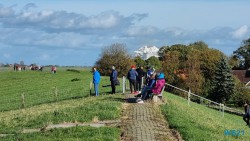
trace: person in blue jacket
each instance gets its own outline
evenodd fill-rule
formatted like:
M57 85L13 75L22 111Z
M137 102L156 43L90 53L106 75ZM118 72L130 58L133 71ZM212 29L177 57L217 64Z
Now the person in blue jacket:
M115 94L116 92L116 86L114 85L116 85L118 81L117 76L118 78L118 73L115 69L115 66L112 66L112 70L110 76L111 86L112 90L111 94Z
M95 95L98 96L99 95L98 86L98 85L100 82L101 78L100 74L97 70L95 66L93 69L93 80Z
M129 79L130 87L131 94L134 93L134 94L138 94L138 92L136 90L136 78L138 75L138 74L135 69L135 66L131 66L131 68L128 72L127 77Z

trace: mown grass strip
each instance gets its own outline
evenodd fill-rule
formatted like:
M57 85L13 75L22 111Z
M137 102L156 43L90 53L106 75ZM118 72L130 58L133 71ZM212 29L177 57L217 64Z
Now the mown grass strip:
M15 110L3 112L0 113L0 133L17 133L21 132L25 128L41 128L50 124L54 124L68 122L73 122L71 123L80 122L91 122L93 119L102 121L103 120L114 120L119 118L121 111L121 104L123 95L108 95L96 97L92 97L70 100L62 101L53 103L45 104L40 105L20 110Z
M195 103L191 102L189 107L186 99L177 96L169 93L165 93L165 97L168 103L162 107L162 112L168 120L170 127L178 130L184 140L200 141L205 140L203 141L212 140L230 140L234 141L236 140L240 141L245 140L250 140L250 128L246 126L244 121L243 121L241 116L234 115L226 113L223 118L221 113L217 110L211 109L202 105ZM229 134L225 134L225 131L236 131L236 132L240 131L240 134L235 135Z
M60 129L52 129L48 131L44 132L34 133L26 134L22 134L12 135L4 137L1 138L2 141L10 141L17 140L22 141L20 140L29 141L45 141L43 140L50 141L60 140L67 141L116 141L120 140L120 131L118 128L110 127L101 127L97 128L91 127L72 127L74 128Z

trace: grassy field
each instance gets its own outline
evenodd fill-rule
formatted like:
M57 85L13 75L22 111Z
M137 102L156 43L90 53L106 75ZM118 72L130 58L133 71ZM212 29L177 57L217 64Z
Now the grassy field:
M119 140L120 131L118 128L112 127L93 128L89 127L78 127L70 129L53 129L45 132L24 134L20 133L25 129L40 129L48 125L62 123L78 123L98 121L109 120L114 120L119 119L121 112L121 103L124 96L119 94L111 96L107 95L97 97L92 97L61 101L47 104L43 104L28 108L24 110L16 110L1 112L0 115L0 134L15 134L6 137L2 137L1 140L10 140L14 139L29 140L42 140L43 138L48 140L52 140L56 138L63 138L67 137L67 140L73 140L77 139L82 140L86 139L87 141L87 136L93 133L90 138L93 137L92 141L93 140L102 140L101 137L109 139L111 136L113 140ZM82 130L86 131L85 135L78 136ZM65 135L66 132L69 135ZM96 137L94 136L96 133Z
M29 107L40 104L53 102L63 100L69 99L80 98L89 96L89 87L92 77L90 70L85 70L80 68L76 71L69 71L65 68L58 68L56 74L52 74L49 70L45 68L45 70L41 72L42 71L22 71L18 72L12 71L1 71L0 74L0 111L4 111L18 109L25 107ZM104 88L100 86L100 90L99 90L101 94L106 94L111 91L111 87ZM99 85L105 85L110 84L108 77L102 77L101 84ZM121 92L121 85L116 89Z
M64 68L58 68L57 73L52 75L49 70L41 72L39 71L25 71L21 72L5 71L0 72L0 97L1 95L0 104L0 136L4 134L14 134L4 137L0 137L0 140L62 140L119 140L120 136L120 129L116 127L102 127L98 128L92 127L75 127L63 129L52 129L47 131L34 133L21 133L25 129L40 129L52 124L77 123L89 123L98 121L113 120L119 119L121 112L121 103L123 102L124 94L109 95L108 93L112 89L109 87L101 87L101 85L105 85L109 84L109 77L102 77L100 87L100 97L90 96L89 91L89 87L92 76L90 70L78 70L81 72L72 71L68 71ZM25 96L24 101L24 107L22 107L22 100L20 96L23 92ZM118 86L116 91L121 92L121 86ZM79 81L70 81L74 79ZM55 92L55 87L57 88L57 92Z
M184 140L189 141L209 141L214 140L237 141L250 141L250 128L246 126L244 121L243 121L241 116L232 115L232 114L225 113L224 118L220 112L192 102L191 102L189 107L187 103L187 100L172 94L167 93L167 97L165 94L168 104L162 106L162 110L169 123L171 128L177 129L180 133Z

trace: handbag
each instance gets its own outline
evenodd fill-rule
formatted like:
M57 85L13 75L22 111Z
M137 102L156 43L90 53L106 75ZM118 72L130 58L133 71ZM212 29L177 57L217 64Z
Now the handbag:
M118 79L116 80L115 81L115 85L120 85L120 83Z

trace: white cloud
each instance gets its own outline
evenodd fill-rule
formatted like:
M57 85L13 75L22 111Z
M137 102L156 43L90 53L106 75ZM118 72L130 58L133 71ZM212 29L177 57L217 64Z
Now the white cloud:
M145 27L141 26L133 26L126 30L125 32L130 36L135 36L150 35L154 34L159 31L158 30L156 27L150 26L143 26Z
M246 36L247 34L248 32L249 34L249 27L246 25L244 25L242 26L234 31L235 32L232 32L233 37L236 38L241 38Z
M0 3L0 17L5 17L12 16L14 14L14 10L13 9L8 7L3 7Z
M137 21L139 21L148 16L145 14L133 14L129 16L122 16L119 12L115 11L109 11L103 12L99 14L90 16L86 16L82 14L64 11L53 11L43 10L38 12L28 10L31 8L37 8L33 3L26 5L21 12L15 11L11 8L0 7L0 16L5 16L5 18L0 18L0 22L3 26L7 27L16 28L32 28L39 29L52 32L53 31L57 32L74 31L83 32L86 30L94 29L97 30L110 29L120 27L127 28L132 25Z

